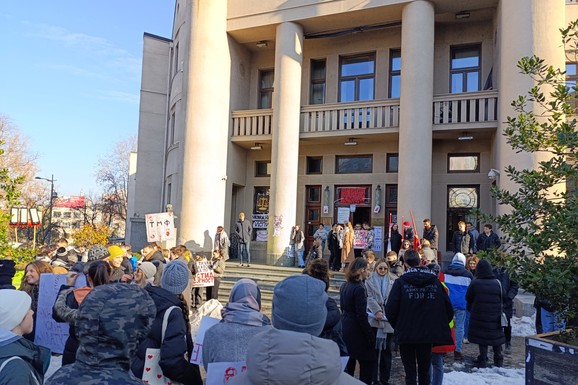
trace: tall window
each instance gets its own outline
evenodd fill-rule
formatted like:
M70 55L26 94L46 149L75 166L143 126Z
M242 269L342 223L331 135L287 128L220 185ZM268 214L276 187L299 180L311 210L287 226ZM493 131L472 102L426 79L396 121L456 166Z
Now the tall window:
M451 69L450 74L451 76L450 93L474 92L480 90L480 75L481 71L480 58L481 48L479 45L467 46L451 47Z
M310 100L310 104L325 104L326 77L326 59L320 60L311 60L311 83Z
M259 108L263 109L267 109L272 107L272 94L273 90L274 70L260 70L260 78L259 101Z
M397 50L390 50L390 61L389 72L390 70L389 79L389 98L400 98L401 76L401 51L396 49Z
M340 69L339 102L348 102L364 100L374 100L375 70L375 53L369 53L361 55L341 57Z
M178 42L175 46L174 51L174 74L176 74L178 72L179 68L179 46Z
M175 143L175 132L176 116L174 112L173 112L171 116L170 123L169 133L168 142L168 146L170 146Z

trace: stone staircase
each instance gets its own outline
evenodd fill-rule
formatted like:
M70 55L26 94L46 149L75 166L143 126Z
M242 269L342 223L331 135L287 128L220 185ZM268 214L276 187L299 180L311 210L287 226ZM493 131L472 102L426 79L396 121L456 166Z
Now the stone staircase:
M234 284L241 278L247 278L255 280L261 289L262 312L268 315L271 314L273 291L276 284L283 279L289 276L303 273L302 269L294 267L283 267L257 264L253 264L249 267L245 266L240 266L238 261L232 260L226 262L225 274L221 282L219 290L219 301L224 305L228 302L229 294ZM345 278L343 273L330 272L330 285L328 294L339 303L339 289Z

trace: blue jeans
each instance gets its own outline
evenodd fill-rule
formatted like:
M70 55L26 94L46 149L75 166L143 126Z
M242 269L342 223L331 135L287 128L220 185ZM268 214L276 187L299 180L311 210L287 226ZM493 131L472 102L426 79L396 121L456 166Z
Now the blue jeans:
M431 378L430 385L442 385L444 372L444 359L445 353L432 353L431 360Z
M242 264L244 260L245 258L246 260L249 265L251 261L250 256L249 245L250 247L250 242L246 242L248 243L239 243L239 253L240 263Z
M466 310L466 314L464 324L464 339L468 339L468 332L470 316L470 312Z
M454 309L455 333L456 342L456 346L455 351L458 352L462 352L462 345L464 334L464 328L466 313L465 309Z
M304 266L305 264L304 259L303 261L304 247L298 248L293 244L294 245L290 245L290 249L289 254L291 257L295 258L295 254L297 254L298 262L298 266Z

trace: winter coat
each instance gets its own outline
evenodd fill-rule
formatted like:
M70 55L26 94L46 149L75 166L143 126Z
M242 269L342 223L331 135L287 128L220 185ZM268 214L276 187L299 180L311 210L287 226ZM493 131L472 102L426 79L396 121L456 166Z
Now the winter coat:
M477 240L477 250L482 251L486 251L492 249L492 248L497 249L501 246L501 242L497 234L491 231L489 236L482 232L479 236Z
M251 241L252 227L250 221L245 219L244 221L240 221L240 220L236 222L236 228L235 232L238 236L239 243L248 243Z
M398 335L399 344L422 344L445 345L453 343L449 326L454 314L452 306L445 289L434 273L425 267L411 267L399 278L395 280L385 307L386 316Z
M138 342L143 339L150 329L155 311L155 305L148 295L137 285L116 284L96 286L82 303L79 309L76 322L76 332L80 345L77 353L76 360L73 364L63 366L52 376L48 380L44 385L67 385L90 384L125 385L133 385L142 384L141 380L134 377L130 370L130 360L135 355Z
M337 233L332 230L331 230L328 235L327 240L328 244L328 248L331 253L336 256L340 256L339 240L339 236L338 233Z
M468 288L472 281L473 277L471 273L465 267L465 266L459 263L454 263L448 266L444 272L445 278L445 283L449 290L449 296L454 309L461 310L466 310L466 301L465 296Z
M0 374L0 384L5 385L38 385L42 384L51 359L49 349L41 347L22 337L4 329L0 329L0 366L7 360L13 357L20 357L7 362Z
M342 263L350 263L354 261L355 257L353 245L354 241L354 230L349 230L344 233L342 250L341 251L341 259Z
M393 230L392 228L391 233L391 235L389 241L391 246L391 250L395 251L398 255L402 245L402 237L398 230Z
M367 309L374 315L381 311L385 317L385 305L394 282L397 277L389 274L387 274L382 278L375 272L366 280L365 284L367 291L368 298L367 299L368 304ZM383 320L379 321L374 318L376 317L369 317L368 320L371 327L384 329L384 333L393 333L393 329L389 321ZM382 295L381 284L382 279L387 279L388 281L385 296Z
M344 341L351 358L359 360L375 360L375 355L374 351L375 345L375 336L368 321L367 312L367 294L365 284L361 281L343 283L340 289L340 302L342 314L342 332Z
M477 246L477 242L479 238L480 234L478 230L472 227L472 228L468 233L470 237L470 249L471 253L476 253L478 249Z
M181 309L181 303L177 296L162 288L148 285L145 289L156 305L156 316L152 328L146 337L139 345L135 356L131 364L131 370L137 377L142 378L147 348L160 348L160 358L159 365L167 378L187 385L194 384L199 384L200 377L199 366L190 364L186 357L191 355L193 345L191 336L187 329L184 316ZM165 311L172 306L180 308L171 310L168 320L164 341L161 347L162 324Z
M309 265L309 263L316 259L321 258L323 258L322 246L321 244L317 245L314 243L311 247L307 255L305 263L305 266Z
M439 232L436 226L437 225L431 225L431 226L427 231L424 227L423 234L423 238L427 239L430 243L430 248L438 250Z
M226 383L230 385L290 385L294 384L305 385L354 385L363 383L343 372L337 345L331 341L309 335L309 334L271 328L264 332L258 334L250 340L247 357L247 371L235 376Z
M446 345L437 345L432 348L432 353L450 353L455 351L455 323L453 319L452 319L449 324L451 330L451 334L453 342L452 344ZM443 273L440 273L439 278L440 281L444 287L445 290L447 294L449 294L449 290L445 284L444 283L444 277Z
M505 338L503 330L501 326L501 317L502 309L500 284L495 277L490 264L487 260L483 259L478 264L476 268L476 277L471 284L466 293L467 308L470 312L470 320L468 332L468 337L469 341L480 345L495 346L500 345L505 343Z
M459 252L465 255L469 253L470 247L470 236L467 232L463 232L459 231L454 231L451 242L451 250L455 253Z
M398 278L405 272L405 268L402 262L400 261L396 261L392 264L388 263L389 265L390 273L396 277Z
M502 288L503 311L510 320L513 315L513 299L517 296L519 287L517 283L511 280L509 275L507 271L501 268L494 268L494 274L495 278L499 280L501 284Z
M214 277L220 278L224 276L225 267L226 267L225 259L221 257L217 258L212 257L211 261L213 269Z
M24 335L23 337L32 342L34 342L35 338L36 327L37 315L38 300L39 294L39 284L35 284L32 288L31 292L27 292L30 296L32 301L31 302L31 308L33 311L33 323L34 327L32 332Z
M319 337L325 339L329 339L333 341L338 345L340 352L340 356L348 356L347 349L343 340L342 336L341 313L338 306L336 301L329 296L326 302L327 314L326 321L322 332Z

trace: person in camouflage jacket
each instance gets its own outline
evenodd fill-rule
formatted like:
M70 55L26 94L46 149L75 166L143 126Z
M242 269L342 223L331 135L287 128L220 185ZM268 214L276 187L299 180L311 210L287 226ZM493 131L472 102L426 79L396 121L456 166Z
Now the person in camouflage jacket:
M99 286L93 289L80 306L75 324L79 345L75 363L62 367L51 377L46 381L45 385L74 385L78 384L95 385L99 384L120 385L144 384L141 380L136 378L130 371L130 360L134 355L138 345L150 331L156 312L155 304L148 294L137 285L114 284Z

